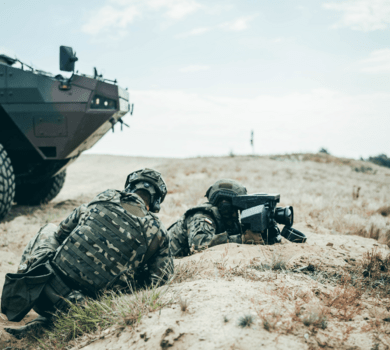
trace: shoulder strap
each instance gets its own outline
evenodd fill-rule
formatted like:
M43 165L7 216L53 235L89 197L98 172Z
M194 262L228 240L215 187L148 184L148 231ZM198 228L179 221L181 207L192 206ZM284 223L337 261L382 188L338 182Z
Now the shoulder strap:
M186 211L185 216L185 218L196 213L197 212L204 212L211 216L212 218L215 222L217 226L217 232L222 232L223 224L222 219L219 213L218 208L214 206L210 203L205 203L198 206L192 208Z
M146 252L144 257L143 262L147 262L158 249L159 245L159 242L158 235L159 234L155 235L153 239Z
M110 201L108 202L114 203L120 205L121 192L120 192L116 190L109 189L97 195L88 205L89 206L93 204L95 204L99 202L105 202Z

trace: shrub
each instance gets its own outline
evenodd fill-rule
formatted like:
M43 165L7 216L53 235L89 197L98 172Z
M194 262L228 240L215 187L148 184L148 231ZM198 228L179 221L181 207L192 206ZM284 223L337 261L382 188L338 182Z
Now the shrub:
M317 152L319 153L328 154L329 155L330 154L326 148L322 148Z
M369 161L373 163L381 166L388 167L390 168L390 158L388 158L386 154L380 154L380 155L372 157L369 157L368 160Z
M352 168L355 169L353 170L357 172L368 173L374 173L375 175L376 171L373 171L373 168L368 166L364 166L362 165L359 167Z

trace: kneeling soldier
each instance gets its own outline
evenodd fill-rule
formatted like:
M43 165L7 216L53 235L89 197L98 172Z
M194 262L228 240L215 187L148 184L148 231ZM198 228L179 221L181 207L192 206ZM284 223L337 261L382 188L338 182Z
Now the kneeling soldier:
M30 323L17 329L7 327L6 331L18 338L25 337L30 330L39 328L49 323L51 315L57 310L66 310L69 302L80 302L84 300L84 296L95 297L102 291L127 286L137 274L145 281L160 281L167 278L168 274L173 272L173 263L170 252L167 231L156 215L167 193L166 185L160 173L154 170L146 168L129 174L123 191L107 190L95 197L89 204L78 207L57 227L52 224L45 225L28 244L23 254L17 274L7 274L2 296L1 311L12 321L19 322L32 308L41 316Z

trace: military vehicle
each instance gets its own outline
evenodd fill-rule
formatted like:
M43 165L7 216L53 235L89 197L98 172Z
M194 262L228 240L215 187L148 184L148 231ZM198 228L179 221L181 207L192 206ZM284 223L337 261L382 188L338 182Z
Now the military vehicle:
M129 96L128 92L117 85L116 81L105 79L95 71L94 76L74 73L75 63L78 59L71 47L60 46L60 71L73 72L69 78L37 70L14 58L0 54L0 221L8 213L13 202L22 205L35 205L52 200L60 191L65 181L66 169L82 152L90 148L119 121L123 124L122 117L130 111Z

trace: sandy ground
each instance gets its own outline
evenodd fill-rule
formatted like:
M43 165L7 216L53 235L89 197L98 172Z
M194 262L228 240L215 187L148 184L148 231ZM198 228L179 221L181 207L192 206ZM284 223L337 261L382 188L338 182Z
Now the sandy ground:
M262 192L269 187L271 192L278 192L290 200L286 204L293 204L297 212L295 227L308 235L308 244L299 245L288 242L277 246L265 246L224 245L175 261L176 266L197 266L191 279L172 286L172 291L189 302L187 310L183 312L177 303L142 320L136 329L127 328L118 333L114 328L94 338L92 344L79 344L76 348L93 349L154 349L171 347L177 349L306 349L325 348L348 349L384 349L390 347L388 322L373 329L373 321L386 319L389 312L388 303L374 298L362 299L359 311L349 321L342 320L336 315L329 315L327 329L315 329L304 326L291 316L298 305L303 316L330 299L337 287L322 283L303 273L277 273L271 270L261 271L252 268L262 263L269 263L278 258L283 258L291 270L311 264L324 270L337 272L352 261L359 261L365 252L373 248L388 254L388 246L370 238L340 234L350 217L344 215L345 221L336 220L338 231L326 224L329 217L322 218L318 214L321 208L336 216L351 200L351 205L365 208L360 220L366 227L374 215L382 232L390 228L388 219L383 219L373 212L390 200L390 172L378 167L376 175L351 172L351 165L330 164L283 162L267 159L214 158L178 160L87 155L82 157L69 167L65 186L57 198L47 205L36 207L14 207L10 215L0 225L0 293L6 273L15 272L24 247L42 225L51 222L57 224L77 206L92 199L96 194L108 188L121 189L129 172L144 167L152 167L161 171L167 180L169 193L160 216L165 225L169 225L190 206L202 202L204 193L212 182L222 177L236 178L247 184L250 193L255 191L258 184ZM353 184L381 190L374 199L361 197L359 205L350 199L340 206L332 204L333 212L326 207L323 199L330 192L323 183L324 194L314 194L311 188L318 188L325 174L340 188L333 198L343 192L346 182L349 186L345 190L349 197ZM16 325L9 322L0 313L0 349L7 347L20 348L27 345L16 341L2 330L3 326ZM240 316L253 315L253 323L247 328L238 327ZM299 183L302 192L299 198L293 196ZM296 182L291 186L282 179L281 174L289 179ZM264 320L274 325L270 330L264 329ZM32 311L26 319L31 320L37 315ZM346 177L355 182L340 181ZM215 170L212 175L208 171L212 166Z
M186 312L182 312L179 303L144 318L136 329L129 328L119 334L114 328L87 346L82 345L73 349L97 350L110 349L115 350L131 348L138 349L156 349L160 348L185 349L318 349L322 348L349 349L371 349L376 343L371 332L361 332L375 316L373 310L384 318L389 313L385 305L373 300L363 300L361 310L349 322L340 322L329 317L326 330L314 330L299 324L290 318L297 304L302 306L302 314L317 310L322 300L332 294L335 288L318 282L303 274L278 274L274 272L259 272L253 276L245 277L245 272L238 276L232 271L243 266L249 266L257 261L271 261L274 255L284 257L290 266L298 267L320 263L324 269L337 271L339 267L346 265L348 259L359 259L365 250L375 248L388 253L388 248L371 239L330 235L322 235L311 233L308 245L300 245L287 242L280 246L268 247L231 244L215 247L203 252L176 261L176 265L185 264L195 264L199 268L194 281L184 282L171 288L189 303ZM264 329L263 322L266 317L272 318L276 313L275 329L271 331ZM239 327L240 318L249 315L253 317L253 323L248 327L243 328ZM381 337L384 344L389 344L388 334L383 333Z

